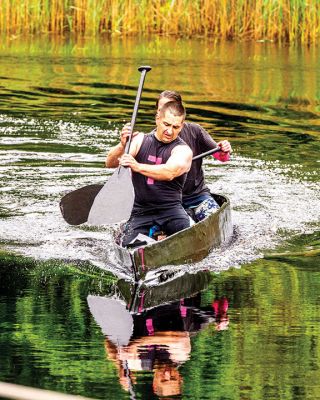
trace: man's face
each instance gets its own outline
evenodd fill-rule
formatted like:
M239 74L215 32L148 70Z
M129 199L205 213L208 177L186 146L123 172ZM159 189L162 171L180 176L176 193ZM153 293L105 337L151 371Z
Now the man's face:
M167 366L155 368L154 375L153 383L153 387L154 393L161 397L164 396L173 396L181 394L181 391L183 380L178 370L173 366Z
M157 127L156 136L158 140L164 143L169 143L176 139L181 131L183 127L184 121L184 116L175 116L169 111L171 110L166 110L164 115L160 114L156 116L156 123Z

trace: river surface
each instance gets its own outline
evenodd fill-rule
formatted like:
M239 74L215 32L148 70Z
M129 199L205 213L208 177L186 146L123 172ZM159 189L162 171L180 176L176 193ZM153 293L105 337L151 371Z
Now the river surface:
M223 43L212 41L163 38L137 39L21 39L13 37L0 43L0 176L0 247L47 266L37 273L16 271L24 264L1 261L0 322L1 347L5 362L0 364L0 380L99 398L153 398L165 393L152 380L160 379L163 365L171 368L172 381L180 383L179 397L194 399L319 399L320 344L319 339L319 237L320 191L319 187L320 97L319 48L281 46L269 42ZM111 348L89 305L89 295L121 297L117 288L109 282L103 292L99 283L91 286L91 278L82 275L73 281L63 268L54 274L51 270L72 261L88 263L104 270L119 273L113 252L110 227L69 226L60 215L59 201L65 193L90 184L105 182L113 171L103 167L106 151L117 142L122 125L130 121L140 76L137 67L151 64L152 70L147 75L135 128L147 132L153 129L157 94L166 89L179 91L184 99L189 120L201 124L217 141L228 138L234 149L230 162L222 164L208 157L203 164L207 182L212 191L227 195L231 200L234 231L231 246L213 251L203 262L181 268L190 272L193 278L202 270L211 271L211 280L201 287L200 303L187 309L198 310L195 315L211 312L196 328L159 328L158 332L180 332L174 340L184 348L158 352L152 368L138 370L138 376L124 382L118 379L127 364L115 355L122 352ZM212 304L228 304L222 330L219 326L219 314ZM188 299L187 290L174 299L167 297L166 301ZM158 342L146 342L140 346L159 346ZM184 353L181 360L174 360L172 354ZM136 352L134 335L130 342Z

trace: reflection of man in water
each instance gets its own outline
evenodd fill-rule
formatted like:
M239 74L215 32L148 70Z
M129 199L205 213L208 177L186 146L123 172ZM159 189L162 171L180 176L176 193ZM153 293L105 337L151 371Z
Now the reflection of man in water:
M153 387L154 393L160 396L173 396L181 394L181 389L183 380L177 369L173 367L167 365L155 370L154 374Z
M218 331L225 330L228 328L229 322L229 318L227 314L228 308L228 301L226 297L222 297L222 298L214 300L212 304L215 314L216 326L216 330Z
M120 384L125 390L130 391L132 384L136 383L136 372L141 371L154 371L153 384L153 389L156 394L160 396L179 395L181 391L183 380L178 370L179 366L188 360L191 349L190 338L188 332L170 332L160 332L153 335L139 338L132 340L127 346L119 347L115 346L107 337L105 340L105 348L109 358L114 361L118 369Z
M159 396L173 396L181 394L182 390L183 379L178 368L189 359L191 350L190 336L212 323L216 323L216 330L225 329L220 323L220 315L225 322L228 303L226 298L215 300L211 306L205 308L200 306L200 293L198 295L178 302L157 307L133 316L134 326L130 342L125 346L117 346L106 337L105 342L106 353L111 360L115 362L118 370L120 383L125 390L131 391L136 380L136 372L141 371L153 371L153 392ZM217 324L215 317L219 318Z

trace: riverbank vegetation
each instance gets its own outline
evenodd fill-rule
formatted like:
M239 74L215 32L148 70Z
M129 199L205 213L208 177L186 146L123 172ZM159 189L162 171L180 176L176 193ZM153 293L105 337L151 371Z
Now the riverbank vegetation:
M315 43L319 37L320 21L320 2L316 0L200 0L21 0L17 1L5 0L1 3L0 14L0 32L14 38L18 35L47 33L56 34L65 34L72 33L91 36L102 34L125 35L151 34L176 35L187 37L196 36L206 37L210 36L230 40L234 39L247 40L290 42Z

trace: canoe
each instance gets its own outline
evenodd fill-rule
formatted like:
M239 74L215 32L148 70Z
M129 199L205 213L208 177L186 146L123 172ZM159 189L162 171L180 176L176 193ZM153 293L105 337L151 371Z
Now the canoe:
M143 279L148 272L164 266L173 265L189 264L200 261L206 257L213 248L221 246L231 239L233 229L232 226L230 201L226 196L218 194L211 194L220 206L219 209L201 221L160 241L147 244L137 248L129 249L122 247L119 243L121 235L119 231L114 233L115 253L116 257L124 269L134 274L136 280Z

